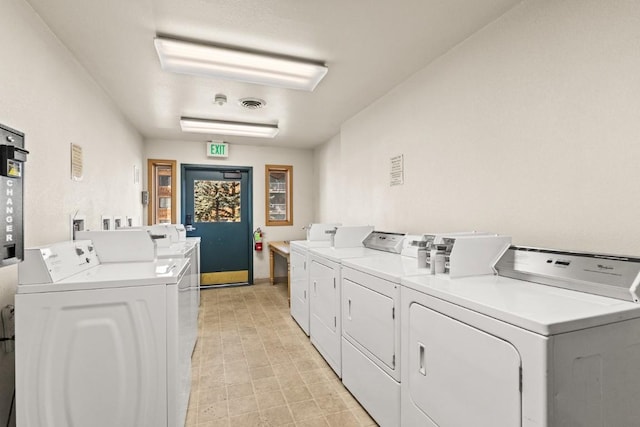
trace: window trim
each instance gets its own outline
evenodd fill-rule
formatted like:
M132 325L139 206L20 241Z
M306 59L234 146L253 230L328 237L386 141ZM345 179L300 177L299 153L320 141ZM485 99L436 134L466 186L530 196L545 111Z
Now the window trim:
M148 226L156 224L156 195L157 183L155 179L155 170L157 166L169 166L171 170L171 223L175 224L177 216L177 205L176 201L177 185L177 175L176 171L177 167L177 160L147 159L147 186L149 194L149 199L147 221Z
M289 226L293 225L293 166L289 165L265 165L265 226ZM270 172L284 172L286 176L286 218L283 220L276 220L270 219L270 183Z

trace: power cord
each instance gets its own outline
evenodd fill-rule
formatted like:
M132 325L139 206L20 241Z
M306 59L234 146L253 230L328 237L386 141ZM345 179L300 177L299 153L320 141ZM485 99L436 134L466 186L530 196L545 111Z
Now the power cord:
M15 401L15 388L14 386L11 403L7 420L6 427L10 427L10 425L13 409Z

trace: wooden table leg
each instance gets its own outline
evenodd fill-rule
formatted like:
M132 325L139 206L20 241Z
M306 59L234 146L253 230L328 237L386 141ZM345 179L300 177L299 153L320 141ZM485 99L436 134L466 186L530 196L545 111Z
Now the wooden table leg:
M290 279L291 275L290 266L290 257L288 256L286 257L287 263L287 277L288 297L288 303L290 308L290 294L291 290L290 285Z
M275 284L274 275L274 251L270 249L269 252L270 273L270 281L271 285L274 285Z

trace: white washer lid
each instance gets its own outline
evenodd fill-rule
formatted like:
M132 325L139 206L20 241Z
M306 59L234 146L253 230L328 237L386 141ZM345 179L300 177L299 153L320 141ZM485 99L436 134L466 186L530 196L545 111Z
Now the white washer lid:
M401 280L402 285L426 294L433 296L539 334L546 336L578 330L640 317L640 305L625 301L508 278L493 275L452 279L442 275L405 277Z
M403 256L398 254L384 253L386 255L382 260L379 256L373 257L350 259L343 261L343 266L349 267L357 270L395 283L400 283L402 277L425 274L430 274L430 270L426 267L422 268L418 268L417 263L417 259L413 257Z
M329 247L325 248L310 248L310 254L322 257L332 261L340 263L343 259L364 257L389 255L387 252L380 251L363 247L345 248L338 248Z
M139 286L162 285L175 285L181 275L191 263L188 259L165 259L154 262L110 263L101 264L54 283L27 285L18 285L18 294L79 290L102 289Z
M310 248L323 247L329 247L331 243L329 240L320 241L314 240L296 240L294 241L290 241L290 247L293 251L297 249L302 251L306 251Z
M174 258L182 258L187 257L190 251L194 250L195 246L192 242L177 242L165 247L156 247L156 255L158 259Z

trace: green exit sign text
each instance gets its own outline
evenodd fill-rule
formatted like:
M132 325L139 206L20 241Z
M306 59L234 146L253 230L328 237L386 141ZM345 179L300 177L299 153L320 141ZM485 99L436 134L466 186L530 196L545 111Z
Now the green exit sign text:
M227 143L221 142L207 142L207 157L218 157L227 158L229 154L229 148Z

